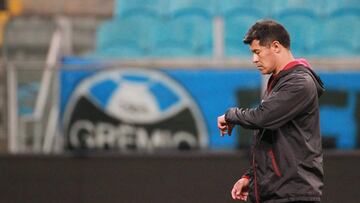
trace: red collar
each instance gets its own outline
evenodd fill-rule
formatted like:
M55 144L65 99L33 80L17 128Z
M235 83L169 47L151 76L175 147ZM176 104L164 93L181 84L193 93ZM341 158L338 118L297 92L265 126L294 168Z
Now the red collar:
M300 58L298 59L297 59L288 63L282 70L287 70L292 68L296 66L297 65L302 65L308 68L310 68L310 64L308 63L306 59Z
M310 64L308 63L306 59L300 58L299 59L295 59L295 60L290 62L286 65L285 66L278 74L272 74L268 81L267 86L267 92L269 93L275 84L273 84L276 80L281 71L285 71L290 69L298 65L302 65L308 68L310 68Z

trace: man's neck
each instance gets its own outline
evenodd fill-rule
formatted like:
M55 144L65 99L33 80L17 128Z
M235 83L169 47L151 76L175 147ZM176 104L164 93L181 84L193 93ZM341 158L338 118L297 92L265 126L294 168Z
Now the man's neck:
M290 51L285 52L281 57L280 55L275 71L274 70L273 74L277 75L287 64L295 60L295 59Z

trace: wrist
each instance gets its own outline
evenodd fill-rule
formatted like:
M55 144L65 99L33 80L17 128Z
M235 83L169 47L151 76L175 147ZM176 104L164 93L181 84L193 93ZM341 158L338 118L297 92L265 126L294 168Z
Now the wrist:
M232 112L232 108L229 108L224 115L224 119L226 123L231 123L229 117Z
M240 178L250 180L250 176L246 175L244 175Z
M245 185L248 185L250 181L250 177L248 176L242 176L240 180L238 181L241 182Z

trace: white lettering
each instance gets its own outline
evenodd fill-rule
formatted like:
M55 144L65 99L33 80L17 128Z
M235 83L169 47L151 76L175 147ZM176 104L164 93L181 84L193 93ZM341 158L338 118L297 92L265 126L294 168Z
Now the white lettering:
M137 127L127 124L120 124L117 126L107 123L102 122L95 124L90 121L84 120L78 120L71 127L69 135L69 141L72 146L76 147L80 147L80 139L84 139L87 148L94 149L103 149L105 148L126 150L131 149L150 150L155 149L176 148L181 145L185 144L193 148L197 147L198 143L197 138L189 132L179 131L172 134L170 130L164 129L153 129L150 133L143 127Z
M104 123L102 122L98 124L95 129L95 133L96 147L102 149L100 148L104 148L106 146L110 147L108 148L113 148L115 143L115 131L114 126L108 123Z
M95 143L93 139L94 135L93 136L94 130L94 125L89 121L84 120L80 120L80 121L75 122L73 126L71 128L69 137L70 144L75 147L79 147L80 145L79 138L80 140L80 132L82 135L82 137L84 137L87 147L92 148L93 148Z

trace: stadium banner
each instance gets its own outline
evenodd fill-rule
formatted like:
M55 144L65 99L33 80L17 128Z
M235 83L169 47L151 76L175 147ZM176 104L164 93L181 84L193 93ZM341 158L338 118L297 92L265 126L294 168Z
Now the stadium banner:
M233 149L241 147L247 147L251 141L252 131L237 127L234 131L232 136L221 137L217 128L217 117L233 106L253 107L257 105L260 99L261 85L261 76L255 69L224 69L220 68L203 69L170 69L162 68L156 69L107 67L103 65L95 65L101 68L88 68L88 64L81 69L62 68L60 75L62 131L66 138L66 146L70 149L100 149L123 150L182 149L197 149L201 148L220 149ZM321 125L325 147L348 149L357 148L359 144L360 108L360 83L357 82L360 72L322 72L319 73L325 84L326 92L320 100L321 108Z

